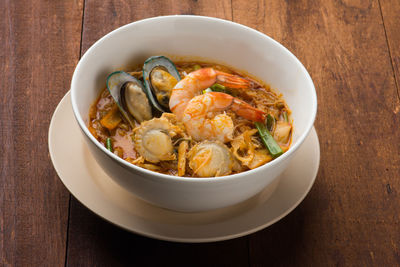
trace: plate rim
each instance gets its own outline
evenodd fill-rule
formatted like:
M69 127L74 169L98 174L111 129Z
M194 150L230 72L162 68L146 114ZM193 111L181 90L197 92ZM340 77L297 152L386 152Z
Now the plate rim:
M315 182L318 173L320 162L320 146L318 136L314 126L312 128L306 139L311 138L313 134L315 139L316 151L316 157L317 161L314 167L315 169L311 179L306 189L298 200L278 216L271 220L258 226L252 228L245 231L240 231L236 233L214 237L196 238L187 237L189 238L175 237L154 233L147 231L141 231L137 229L133 229L118 221L113 218L108 218L101 210L97 210L81 200L74 191L64 180L60 170L55 166L57 165L52 145L53 143L53 138L52 134L54 130L53 127L56 116L68 103L71 105L70 96L70 91L68 91L59 102L51 118L48 134L48 146L50 158L53 166L59 178L68 191L72 195L84 206L92 212L106 221L127 231L146 237L165 241L185 243L197 243L218 242L238 238L257 232L270 226L281 220L294 210L303 201L310 191ZM138 219L146 221L146 219L138 216ZM79 127L77 123L75 127ZM276 191L270 196L272 197ZM268 198L265 202L269 202ZM72 106L71 108L71 114L72 112ZM73 115L71 119L74 119Z

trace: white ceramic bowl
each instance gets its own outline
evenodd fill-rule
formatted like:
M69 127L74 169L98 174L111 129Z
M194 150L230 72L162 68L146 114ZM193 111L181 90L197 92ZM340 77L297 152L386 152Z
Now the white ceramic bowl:
M73 75L71 86L71 92L73 111L91 152L107 174L123 187L146 201L165 208L189 212L202 211L220 208L238 203L252 197L266 187L272 194L279 181L279 177L308 134L313 125L317 108L317 100L314 85L307 71L297 58L284 47L269 37L255 30L239 24L215 18L196 16L165 16L138 21L116 29L99 40L86 52L79 62ZM172 58L204 58L247 72L271 85L271 87L281 92L292 111L292 117L294 121L294 132L292 145L288 152L271 162L256 169L233 175L215 178L184 178L156 173L133 165L121 159L103 147L90 133L87 127L89 107L93 104L99 93L105 86L106 77L110 73L125 66L140 64L147 58L155 55L166 55Z

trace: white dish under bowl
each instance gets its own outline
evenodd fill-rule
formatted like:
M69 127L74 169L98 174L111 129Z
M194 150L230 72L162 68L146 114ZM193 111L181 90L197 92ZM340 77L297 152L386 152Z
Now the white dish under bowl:
M155 205L174 210L192 212L211 210L239 203L253 196L269 186L271 193L278 183L279 175L284 171L312 128L317 111L317 100L314 85L307 71L297 58L279 43L259 32L239 24L219 19L196 16L167 16L153 18L135 22L122 27L108 34L95 43L82 57L75 70L71 85L71 99L74 114L87 144L93 156L106 173L120 185L137 196ZM125 66L143 63L146 58L155 55L166 55L174 59L202 58L243 70L269 84L275 89L282 93L292 112L294 127L292 146L286 153L269 163L256 169L237 174L215 178L184 178L161 174L138 167L123 160L110 152L91 135L87 127L89 109L105 85L105 81L108 74Z
M51 159L59 177L63 183L75 198L92 211L110 222L131 232L158 239L180 242L208 242L225 240L250 234L262 229L276 222L285 216L301 203L311 188L317 175L320 154L318 138L315 130L313 128L302 146L279 178L279 184L271 196L271 188L267 187L250 199L235 205L215 210L195 213L183 213L157 207L139 199L120 186L102 170L88 149L77 124L73 117L69 93L67 94L59 104L51 120L49 131L49 150Z

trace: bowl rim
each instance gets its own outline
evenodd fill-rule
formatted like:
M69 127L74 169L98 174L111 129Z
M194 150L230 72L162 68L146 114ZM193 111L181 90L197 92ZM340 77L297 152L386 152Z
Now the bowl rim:
M305 139L309 134L314 124L317 111L317 96L315 86L310 75L304 66L296 56L284 46L272 38L265 34L254 29L236 22L218 18L205 16L193 15L167 15L148 18L132 22L117 28L98 39L84 54L80 59L74 71L71 82L71 100L74 116L83 132L89 139L98 148L110 158L117 161L122 166L146 174L154 179L159 179L159 178L182 182L194 182L198 183L221 182L228 180L233 180L240 179L242 176L255 175L260 172L264 172L266 168L273 167L291 156L303 143ZM313 106L312 117L308 125L306 125L305 130L299 137L295 144L291 145L288 151L287 151L277 158L257 168L234 174L215 177L204 177L206 178L196 177L176 176L160 173L143 168L130 163L124 160L108 150L89 132L88 128L78 110L77 103L75 102L76 94L74 88L78 88L77 79L78 74L81 70L83 63L96 48L107 39L111 38L115 35L137 25L143 24L155 21L166 20L174 20L177 19L194 19L200 21L212 21L239 28L242 30L249 31L267 40L281 49L298 64L308 83L310 84L312 92L311 93Z

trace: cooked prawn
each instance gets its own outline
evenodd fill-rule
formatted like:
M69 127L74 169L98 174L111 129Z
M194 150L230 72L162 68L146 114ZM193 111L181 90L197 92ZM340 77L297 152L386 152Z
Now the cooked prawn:
M169 104L170 109L177 117L181 121L183 116L183 112L190 100L201 92L205 89L211 86L216 83L218 83L231 88L245 89L251 87L253 84L253 82L245 79L238 76L215 70L212 68L203 68L196 71L190 73L183 79L177 83L172 91Z
M188 133L193 139L198 141L203 140L218 140L224 143L232 140L234 127L231 117L224 113L218 113L230 108L232 110L239 115L250 120L257 121L262 121L264 112L255 108L243 101L228 94L216 92L210 92L205 94L194 97L188 104L184 111L182 120Z
M240 116L253 121L263 121L264 116L264 112L254 107L243 101L228 94L216 92L210 92L199 96L201 91L211 86L216 82L228 87L245 89L252 87L252 82L235 75L217 71L211 68L204 68L199 70L192 72L179 82L173 89L169 104L171 110L179 120L183 122L189 135L196 141L207 140L218 140L225 143L232 139L234 127L231 117L221 112L230 109Z

